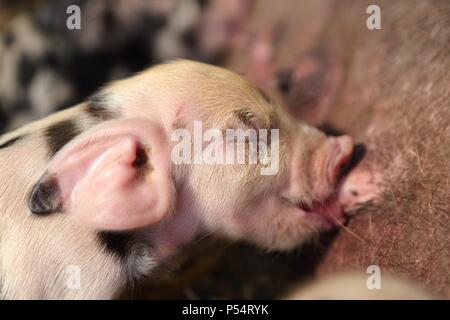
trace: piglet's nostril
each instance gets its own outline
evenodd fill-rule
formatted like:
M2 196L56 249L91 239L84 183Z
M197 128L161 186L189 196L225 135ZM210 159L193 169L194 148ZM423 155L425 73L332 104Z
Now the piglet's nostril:
M335 141L329 162L329 168L328 166L330 182L336 183L338 179L345 170L346 167L349 163L352 157L353 150L354 146L353 140L351 137L345 135L333 139L336 140Z

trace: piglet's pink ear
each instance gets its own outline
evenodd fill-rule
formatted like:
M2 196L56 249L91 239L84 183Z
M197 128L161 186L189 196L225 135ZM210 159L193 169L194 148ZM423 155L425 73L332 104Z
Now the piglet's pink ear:
M49 164L45 173L34 187L29 200L29 209L36 214L46 214L54 212L65 212L82 223L97 229L108 230L123 230L148 226L161 220L168 212L174 195L171 183L169 151L167 147L166 136L162 128L147 120L128 119L109 121L86 132L74 140L61 150Z

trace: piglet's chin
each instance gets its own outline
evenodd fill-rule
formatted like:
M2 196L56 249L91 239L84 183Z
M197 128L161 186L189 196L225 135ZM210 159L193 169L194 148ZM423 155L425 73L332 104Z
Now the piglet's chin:
M346 218L344 210L338 199L332 198L324 202L314 204L310 209L311 213L319 216L324 219L326 227L333 228L341 225L346 222Z

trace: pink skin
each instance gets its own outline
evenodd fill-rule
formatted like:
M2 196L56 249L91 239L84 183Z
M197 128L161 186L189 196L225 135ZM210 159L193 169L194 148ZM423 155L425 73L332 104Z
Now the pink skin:
M230 47L237 46L245 35L242 30L245 21L251 8L252 1L244 0L218 0L210 3L203 14L200 27L198 29L200 36L200 44L201 52L206 56L210 56Z
M271 82L276 71L276 65L275 56L273 48L274 44L275 30L271 30L269 31L255 35L249 42L249 47L248 49L251 63L249 72L252 80L258 87L268 89Z
M352 170L349 175L343 178L339 190L339 200L342 206L347 213L351 214L361 207L364 204L376 200L381 190L381 174L375 170L363 166L359 166Z

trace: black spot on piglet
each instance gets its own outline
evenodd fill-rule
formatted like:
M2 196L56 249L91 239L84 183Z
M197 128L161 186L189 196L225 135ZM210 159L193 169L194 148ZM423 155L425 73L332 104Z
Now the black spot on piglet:
M9 147L13 145L22 140L25 136L26 135L21 135L12 138L0 144L0 149Z
M88 101L85 108L86 112L92 117L98 120L105 121L113 119L117 117L115 113L110 107L108 102L110 98L108 93L99 92L91 96Z
M32 189L28 203L28 206L31 212L35 214L43 215L52 213L57 212L62 210L61 192L56 179L55 178L44 175Z
M129 231L116 232L106 231L101 231L97 233L98 240L103 249L108 253L112 254L121 259L126 259L133 246L134 240L133 232Z
M55 123L48 127L45 131L45 136L47 140L47 143L49 151L49 156L52 157L65 145L82 132L81 130L74 121L69 119L70 120L66 120L59 122Z

